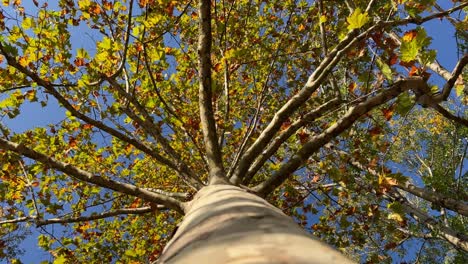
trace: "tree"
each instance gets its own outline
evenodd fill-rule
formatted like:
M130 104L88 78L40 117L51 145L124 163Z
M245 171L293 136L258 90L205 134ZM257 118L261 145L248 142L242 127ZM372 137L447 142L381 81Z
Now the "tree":
M11 261L19 257L13 245L25 237L32 226L41 230L37 243L60 263L144 262L177 263L244 261L302 263L308 262L339 263L351 260L378 264L400 260L466 263L468 258L466 170L467 121L463 116L466 110L466 37L466 2L453 0L453 7L440 6L434 1L306 1L302 0L264 1L212 1L132 0L124 1L60 0L57 5L34 0L30 6L19 0L4 1L0 16L0 80L2 116L20 119L27 106L40 104L45 114L60 115L61 121L19 132L2 123L0 142L1 239L0 257ZM431 46L431 31L424 26L437 19L457 32L459 61L447 70L435 58L442 59ZM333 247L311 237L310 232ZM53 232L52 225L60 225L59 232ZM62 113L50 112L58 107Z

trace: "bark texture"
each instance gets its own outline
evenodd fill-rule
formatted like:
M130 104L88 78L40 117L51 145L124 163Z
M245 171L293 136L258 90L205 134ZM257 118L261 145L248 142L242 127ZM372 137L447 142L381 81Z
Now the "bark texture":
M213 185L202 188L187 206L185 218L172 239L166 247L158 263L239 263L336 263L353 263L340 253L307 233L288 217L279 210L261 198L242 189L231 185Z

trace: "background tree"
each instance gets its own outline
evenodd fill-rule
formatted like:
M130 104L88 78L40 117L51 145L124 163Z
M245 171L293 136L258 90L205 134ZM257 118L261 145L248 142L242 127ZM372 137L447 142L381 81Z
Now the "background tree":
M217 249L210 239L237 237L246 247L263 247L258 238L283 233L303 239L303 233L263 199L290 215L299 225L357 261L375 263L398 261L466 263L468 258L466 170L467 128L465 98L466 66L466 3L458 1L440 6L434 1L306 1L302 0L262 1L227 0L215 1L128 0L124 1L61 0L56 3L34 0L28 4L16 1L4 1L0 16L0 88L2 92L1 113L5 118L20 119L28 104L40 104L46 121L53 115L61 121L23 131L12 131L5 122L1 125L0 150L1 235L0 258L19 261L14 245L26 236L29 229L35 226L41 232L37 243L59 263L70 262L102 263L119 260L123 263L173 260L185 254ZM459 60L453 68L446 69L437 60L437 51L430 48L431 38L426 22L440 19L457 30ZM315 257L328 257L334 254L329 248L318 248ZM284 254L278 248L263 254L272 258ZM239 250L233 256L254 257L252 251ZM218 250L211 260L219 262L225 252ZM307 257L303 245L294 254Z

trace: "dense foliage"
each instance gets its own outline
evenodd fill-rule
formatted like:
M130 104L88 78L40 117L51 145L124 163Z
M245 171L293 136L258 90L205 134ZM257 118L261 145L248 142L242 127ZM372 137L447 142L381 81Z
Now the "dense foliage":
M466 108L467 21L465 1L406 0L371 1L241 0L211 1L211 39L203 52L201 13L197 1L149 0L81 0L39 1L4 0L0 15L0 129L0 258L19 263L21 249L16 246L36 227L39 246L51 255L53 263L107 263L118 260L122 263L144 263L156 260L181 217L177 201L189 201L200 187L222 174L233 183L240 184L263 197L292 217L307 230L360 262L468 263L467 151L468 139ZM431 44L434 32L427 24L438 20L445 29L456 33L451 39L454 62L441 57ZM20 130L12 127L12 120L23 120L28 114L47 125Z

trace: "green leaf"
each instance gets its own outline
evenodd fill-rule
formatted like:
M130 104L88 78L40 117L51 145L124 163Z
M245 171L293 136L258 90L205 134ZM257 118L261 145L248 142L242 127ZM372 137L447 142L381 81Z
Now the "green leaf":
M376 62L378 67L381 71L382 73L388 81L391 81L393 79L392 72L392 71L389 65L383 61L378 57Z
M395 112L401 116L405 116L411 109L413 105L413 102L408 93L404 93L397 97L396 104Z
M347 18L348 26L348 30L358 29L364 26L369 20L368 14L366 13L362 13L361 9L360 8L356 8L354 12Z
M402 42L401 46L400 47L401 56L400 58L402 62L408 62L412 61L416 59L419 52L419 47L415 41L410 41L412 42Z
M463 95L464 93L463 94L465 86L462 84L457 84L459 85L455 85L456 96L457 95L459 97Z
M401 59L402 62L409 62L415 60L425 48L429 46L431 42L431 38L427 36L426 31L422 28L418 28L414 31L416 31L416 37L408 39L407 41L404 37L400 47ZM434 60L436 55L435 51L427 51L421 55L421 60L423 64L430 63Z

